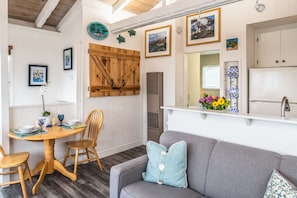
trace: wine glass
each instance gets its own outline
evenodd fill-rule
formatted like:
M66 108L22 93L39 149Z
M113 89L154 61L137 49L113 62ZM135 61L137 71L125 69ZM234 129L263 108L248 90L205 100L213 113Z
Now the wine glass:
M45 118L44 117L40 117L38 121L38 123L40 127L40 131L43 132L43 126L45 122Z
M62 112L58 112L58 119L60 122L60 126L62 126L62 122L64 119L64 114Z

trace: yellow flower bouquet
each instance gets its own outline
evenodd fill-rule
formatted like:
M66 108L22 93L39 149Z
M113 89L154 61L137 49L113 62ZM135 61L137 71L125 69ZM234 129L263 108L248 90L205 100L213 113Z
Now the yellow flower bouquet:
M211 96L207 94L204 93L203 95L204 96L199 99L200 106L206 109L221 110L226 110L228 107L230 103L230 101L229 100L223 97L215 96Z

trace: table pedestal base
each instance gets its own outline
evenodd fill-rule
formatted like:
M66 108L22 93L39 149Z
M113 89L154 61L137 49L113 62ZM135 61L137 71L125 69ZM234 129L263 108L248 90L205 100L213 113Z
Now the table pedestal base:
M40 172L40 175L35 185L33 186L32 191L32 195L35 195L37 192L39 187L46 175L47 174L51 174L55 172L55 170L56 170L73 181L77 181L77 177L76 174L72 173L65 169L65 168L59 161L54 158L54 147L55 141L54 139L50 139L48 140L44 140L44 157L45 159L39 162L36 166L31 172L32 176L33 176Z

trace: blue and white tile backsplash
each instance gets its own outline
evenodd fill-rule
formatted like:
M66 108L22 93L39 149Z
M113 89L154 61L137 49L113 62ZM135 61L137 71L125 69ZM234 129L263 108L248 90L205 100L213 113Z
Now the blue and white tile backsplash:
M227 66L227 83L228 81L227 89L227 93L230 100L230 106L228 110L230 112L239 112L238 103L239 94L240 94L238 86L239 70L238 64L236 65L232 64L232 66L228 66L228 63Z

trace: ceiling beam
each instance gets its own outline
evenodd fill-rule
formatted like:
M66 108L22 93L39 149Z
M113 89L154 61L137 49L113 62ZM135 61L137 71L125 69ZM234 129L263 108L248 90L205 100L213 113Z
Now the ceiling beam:
M221 6L227 4L234 3L238 1L243 1L241 0L201 0L197 1L189 0L183 0L166 6L143 13L136 16L113 23L110 27L112 33L116 34L133 29L146 26L148 25L165 21L184 16L201 11Z
M73 15L79 14L82 9L82 2L80 1L76 1L64 16L57 25L56 28L58 32L62 31L63 27L68 23L69 23L70 19L73 17L75 16Z
M51 0L47 1L42 10L35 21L35 26L39 28L42 28L43 26L46 22L46 21L58 4L60 0Z
M113 14L127 6L131 1L132 0L117 0L112 6L112 12Z
M14 19L8 18L8 23L10 24L22 26L34 28L36 28L36 26L33 22L29 22L21 20ZM52 26L47 26L45 25L41 28L44 30L52 31L56 32L57 30L56 28Z

